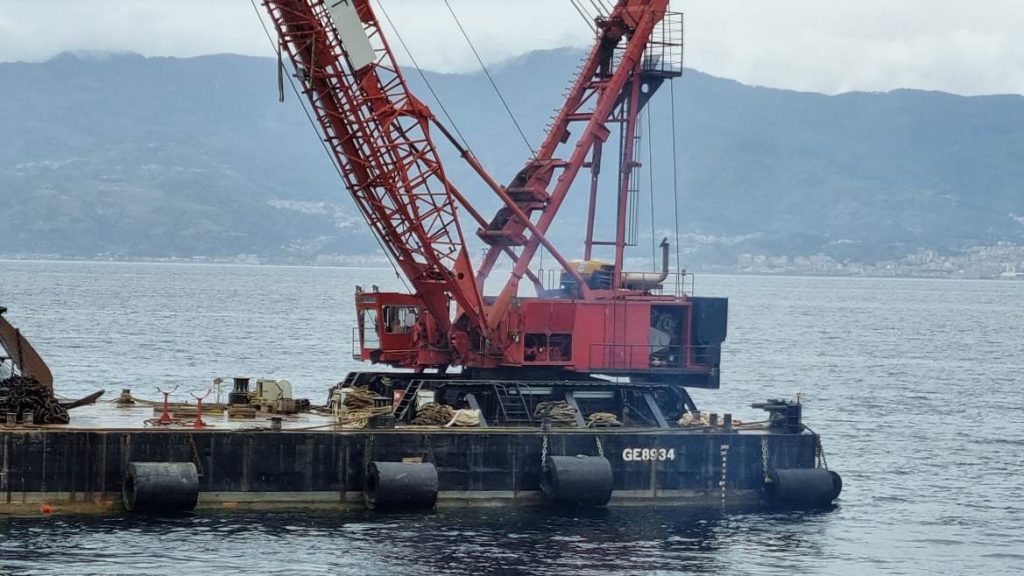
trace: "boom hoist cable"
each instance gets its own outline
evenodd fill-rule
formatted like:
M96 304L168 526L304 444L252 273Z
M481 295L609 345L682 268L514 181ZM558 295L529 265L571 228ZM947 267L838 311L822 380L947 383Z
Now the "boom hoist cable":
M417 62L412 52L384 7L383 0L378 0L377 4L380 8L382 14L394 33L413 66L433 97L447 120L458 137L459 141L455 140L445 126L434 117L433 121L461 155L467 160L474 155L468 141L459 129L454 119L448 111L442 100L423 70ZM463 196L453 186L450 190L480 226L484 226L488 223ZM531 271L527 271L527 276L538 290L543 290L543 281ZM510 249L506 249L505 253L511 260L516 261L518 256Z
M679 223L679 198L677 148L677 126L675 101L674 82L670 81L669 85L670 89L670 103L671 125L672 135L671 140L672 144L671 148L672 154L672 186L674 205L675 246L676 260L676 270L681 272L680 248L679 244L680 240Z
M579 3L578 0L569 0L569 1L580 16L591 30L593 32L596 34L597 30L594 24L593 20L589 15Z
M650 214L651 238L652 262L653 269L657 270L658 265L656 237L655 230L655 215L654 198L655 186L653 162L653 140L654 140L652 128L651 115L649 111L645 114L647 123L647 157L649 177L648 181L649 192Z
M277 76L278 102L284 102L284 79L286 75L284 71L285 67L283 61L283 48L280 42L275 42L256 4L256 0L249 1L272 49L276 52L277 64ZM287 75L288 82L308 121L313 130L317 132L317 124L302 97L296 85L292 75ZM385 248L377 235L372 235L385 256L395 275L402 283L408 291L409 286L390 254ZM321 139L320 143L329 161L340 178L344 178L341 168L325 141Z
M469 150L472 150L467 140L461 132L436 91L421 67L417 62L412 52L408 46L385 8L383 0L378 0L377 3L380 8L382 14L394 33L413 66L438 105L449 124L450 124L464 146Z
M383 28L391 19L378 20L372 0L260 0L275 26L283 50L303 80L301 89L345 184L384 247L413 286L414 294L357 294L357 310L384 313L382 306L416 307L416 331L386 336L380 321L375 321L381 339L370 344L360 333L362 359L410 368L522 366L527 323L547 314L545 304L517 297L519 280L530 276L531 261L539 249L548 251L562 266L566 310L602 317L610 311L645 310L644 289L629 284L620 262L627 242L622 238L628 225L622 199L632 193L640 156L634 142L640 110L672 69L649 67L651 42L660 46L666 41L653 35L667 12L668 0L618 0L610 11L592 3L600 16L593 22L600 32L541 146L535 151L448 0L445 5L533 156L507 186L497 183L470 152L462 134L452 135L410 91ZM590 286L577 267L563 257L546 236L577 175L610 134L613 123L623 123L628 135L616 187L619 199L616 260L610 286ZM493 219L485 222L447 177L430 129L439 128L504 205ZM480 268L474 273L456 208L464 208L482 224L478 234L490 248ZM483 281L501 256L510 255L515 265L497 297L483 300ZM581 372L603 366L600 354L583 353L567 368L568 343L539 361ZM596 345L619 341L627 335L586 335Z
M520 135L525 145L530 151L532 155L536 156L536 151L529 141L506 100L489 71L476 48L448 0L443 0L456 25L469 46L480 66L506 111L516 129Z
M472 267L456 209L460 204L477 219L478 215L447 177L429 128L439 127L492 190L508 203L505 192L467 150L439 123L429 109L411 93L369 0L261 0L293 65L309 80L302 93L309 99L324 138L341 169L344 183L388 252L414 287L415 294L437 326L430 333L430 341L446 347L444 340L458 321L460 334L475 341L504 340L485 305ZM569 273L579 275L541 234L538 241L554 255ZM516 278L528 277L536 283L535 275L520 269ZM451 314L453 301L458 312L454 319ZM524 227L535 229L525 216ZM517 265L529 266L513 255ZM498 251L507 254L511 248L506 246Z

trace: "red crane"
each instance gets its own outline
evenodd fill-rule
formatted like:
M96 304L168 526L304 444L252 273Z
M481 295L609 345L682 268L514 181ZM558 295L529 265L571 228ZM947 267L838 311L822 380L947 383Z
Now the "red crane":
M556 383L612 384L602 376L628 377L631 386L672 390L692 407L683 386L718 387L719 350L726 333L727 302L721 298L695 298L685 292L685 272L669 273L667 242L662 244L664 262L661 273L624 272L624 253L631 243L629 212L639 166L637 144L639 114L664 81L682 74L682 16L668 11L668 0L619 0L611 11L595 19L596 40L542 144L508 185L500 185L465 147L461 145L410 90L369 0L262 0L277 30L282 52L288 56L348 188L365 219L416 291L412 294L357 290L359 359L413 370L416 380L405 378L407 389L424 383L459 390L473 403L481 394L475 386L525 386ZM569 261L546 236L573 183L582 169L589 169L589 209L583 260ZM448 178L431 135L436 127L502 203L501 209L488 221ZM604 189L613 190L617 224L614 239L595 239L599 198ZM480 267L474 272L458 213L462 209L474 219L487 250ZM561 266L560 285L546 287L530 265L541 247ZM513 270L498 295L484 297L484 282L501 258L510 258ZM616 133L620 150L613 185L602 187L603 148ZM593 259L595 248L612 248L615 260L607 263ZM519 297L521 278L531 280L537 296ZM380 373L357 373L350 380L366 379ZM459 374L446 374L450 365L463 368Z

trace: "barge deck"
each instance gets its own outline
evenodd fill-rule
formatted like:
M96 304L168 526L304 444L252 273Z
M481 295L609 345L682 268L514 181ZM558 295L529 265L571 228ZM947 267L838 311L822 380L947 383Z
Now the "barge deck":
M777 470L815 470L820 456L819 436L801 428L787 431L766 426L675 428L450 428L430 426L403 426L387 429L336 429L330 417L307 415L286 418L279 430L270 430L268 419L240 422L214 418L210 428L140 428L137 424L152 412L150 407L116 408L100 405L76 410L73 426L24 426L0 428L0 514L79 513L119 512L125 508L122 496L131 463L179 463L195 469L196 509L332 509L363 508L366 502L371 464L384 462L433 467L436 472L435 498L437 506L539 505L547 500L541 496L545 464L560 456L575 458L567 463L607 460L610 471L610 505L687 505L707 507L752 507L766 503L766 480Z

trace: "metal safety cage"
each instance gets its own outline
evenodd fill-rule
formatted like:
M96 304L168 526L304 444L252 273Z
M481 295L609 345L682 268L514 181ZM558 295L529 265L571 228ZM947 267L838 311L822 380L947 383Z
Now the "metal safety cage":
M661 75L667 77L677 77L683 73L684 61L684 14L680 12L666 12L665 16L656 26L643 56L642 67L645 72Z

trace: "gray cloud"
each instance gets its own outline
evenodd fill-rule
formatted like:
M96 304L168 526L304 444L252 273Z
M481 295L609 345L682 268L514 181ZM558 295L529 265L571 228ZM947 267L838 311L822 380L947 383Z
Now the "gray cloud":
M687 64L707 72L754 84L834 93L851 90L885 90L902 87L945 90L964 94L1024 92L1024 46L1016 40L1024 36L1024 3L1017 0L980 0L971 3L949 0L847 0L826 2L821 0L675 0L674 8L687 12ZM139 52L148 55L188 56L222 52L264 55L272 53L248 0L7 0L0 14L0 61L46 59L61 51L83 49ZM567 0L450 0L487 62L499 61L533 49L588 45L591 33ZM382 0L400 32L424 67L441 71L472 70L476 63L440 0Z

